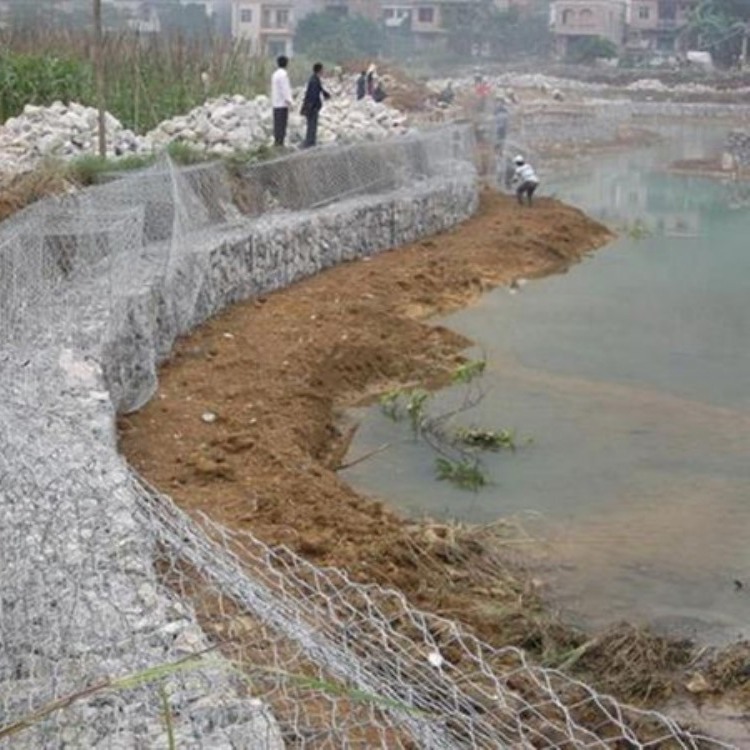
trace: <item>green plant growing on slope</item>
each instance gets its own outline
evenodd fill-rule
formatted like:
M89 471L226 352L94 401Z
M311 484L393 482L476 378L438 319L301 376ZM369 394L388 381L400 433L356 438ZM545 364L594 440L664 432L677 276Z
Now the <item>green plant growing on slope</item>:
M484 374L486 367L486 360L470 360L458 366L452 376L452 382L457 383L469 383Z
M155 157L151 155L134 155L117 158L103 158L97 155L84 155L73 160L63 168L77 184L84 186L95 184L104 180L111 174L128 171L142 169L152 165L155 161Z

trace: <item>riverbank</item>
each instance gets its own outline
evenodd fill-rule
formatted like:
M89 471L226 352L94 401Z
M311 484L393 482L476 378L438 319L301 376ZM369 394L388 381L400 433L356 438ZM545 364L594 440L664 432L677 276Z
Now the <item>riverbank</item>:
M490 287L563 270L609 240L610 232L575 209L545 198L528 210L506 196L486 192L478 215L450 232L369 259L343 265L272 295L236 306L181 341L160 374L159 392L141 412L120 419L121 450L135 467L188 511L201 511L229 527L248 530L268 544L285 544L317 564L344 569L354 579L400 589L414 605L457 619L492 645L521 645L546 664L563 667L626 700L657 706L683 688L694 655L688 644L672 642L626 625L592 637L563 624L543 603L543 584L523 569L523 561L511 553L515 530L502 522L488 528L472 528L405 519L377 499L359 496L336 475L351 434L340 418L346 408L366 402L399 384L439 386L447 382L470 342L447 329L429 324L428 317L470 304Z

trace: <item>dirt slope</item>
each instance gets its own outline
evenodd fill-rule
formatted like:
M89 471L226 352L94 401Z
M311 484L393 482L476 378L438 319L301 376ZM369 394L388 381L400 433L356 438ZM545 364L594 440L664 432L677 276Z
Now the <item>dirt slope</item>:
M319 564L345 568L354 579L400 588L415 605L459 619L482 638L497 645L516 644L528 648L548 663L558 663L586 637L560 624L542 607L536 583L502 552L507 526L478 529L409 521L376 499L361 497L335 474L349 438L340 427L339 410L401 383L441 385L459 361L467 340L426 320L429 315L469 304L488 288L520 278L561 271L609 238L608 231L576 210L546 198L529 210L504 196L486 192L478 215L450 232L365 260L342 265L271 296L236 306L177 344L172 360L162 368L159 393L141 412L120 418L121 449L134 466L187 510L200 510L230 527L248 530L270 544L284 544ZM653 701L671 694L675 667L687 661L689 651L640 633L624 639L622 629L601 638L575 665L581 673L628 699ZM636 640L648 657L641 665L631 651ZM616 658L619 643L631 669L623 671ZM201 418L207 411L218 417L209 424Z
M279 293L235 307L178 343L172 360L161 370L159 394L139 413L120 419L122 451L138 469L188 509L201 509L228 524L246 527L270 542L283 542L324 564L343 565L357 574L379 566L370 554L383 545L386 532L401 533L404 522L380 504L358 497L334 472L345 438L337 428L336 409L397 383L420 382L438 386L461 358L460 351L469 343L451 331L423 322L428 315L466 305L491 286L561 269L607 239L609 233L577 211L547 199L530 209L520 207L508 198L487 193L478 215L454 231L363 261L345 264ZM208 425L200 417L209 410L219 418Z

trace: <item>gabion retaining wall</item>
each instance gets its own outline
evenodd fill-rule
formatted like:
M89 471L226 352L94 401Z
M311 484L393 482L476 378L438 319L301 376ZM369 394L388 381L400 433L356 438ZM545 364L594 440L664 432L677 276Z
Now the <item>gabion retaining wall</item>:
M78 221L55 219L61 203L52 202L0 228L0 288L4 293L4 322L0 327L0 382L6 394L0 405L0 747L165 748L164 710L181 718L175 736L177 747L278 749L284 742L267 706L246 696L238 679L200 655L210 646L187 601L163 585L153 564L161 536L136 510L140 490L116 449L115 413L138 408L154 394L157 364L168 356L175 339L234 302L278 289L344 260L354 260L445 229L469 217L478 207L478 188L470 151L451 149L467 132L447 131L437 153L423 150L426 141L392 145L401 161L406 147L418 162L404 161L399 177L369 190L370 195L336 202L329 188L322 208L291 213L280 211L249 219L216 197L232 192L210 168L204 193L177 170L129 180L77 198ZM159 693L145 679L87 698L89 688L198 655L197 663L161 677ZM126 231L102 210L115 211L118 190L128 219ZM386 145L371 154L380 175ZM325 153L329 164L337 162L335 150ZM33 717L29 729L17 724ZM344 188L352 193L351 175ZM163 204L166 218L154 207Z
M746 130L741 130L737 129L730 132L727 137L725 147L728 154L732 156L733 165L742 169L746 169L750 167L750 129Z
M511 122L509 137L516 144L533 148L543 144L569 144L578 146L589 143L609 142L615 139L623 125L647 128L660 121L673 122L692 120L708 122L713 121L750 122L750 106L725 104L698 104L667 102L638 102L622 100L604 101L597 100L583 103L542 104L519 108Z

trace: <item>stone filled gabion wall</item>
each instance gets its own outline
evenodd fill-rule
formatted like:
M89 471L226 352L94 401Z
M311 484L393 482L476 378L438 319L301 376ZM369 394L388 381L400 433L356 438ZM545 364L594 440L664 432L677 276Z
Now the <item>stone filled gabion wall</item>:
M199 172L164 169L90 192L64 203L69 220L60 234L57 201L43 205L0 228L0 281L6 305L0 327L0 380L5 396L0 406L0 730L46 706L104 682L198 655L197 664L161 679L161 693L145 682L76 701L33 720L31 727L0 741L1 748L125 748L166 746L163 698L178 722L174 735L177 747L280 749L284 743L274 717L265 703L249 698L232 672L201 656L209 644L188 601L163 584L153 564L162 541L158 529L138 511L141 488L116 450L116 412L138 408L155 392L158 363L167 357L175 338L234 302L278 289L339 262L360 258L439 231L468 218L478 207L478 191L467 132L455 130L399 146L400 176L378 190L355 184L359 172L347 168L340 201L329 191L325 207L244 215L227 200L232 190L208 167L201 192ZM275 167L276 182L268 179L261 205L279 205L270 194L286 174L283 161ZM120 209L128 215L128 231L120 231L111 214ZM391 146L384 145L361 159L382 162ZM353 159L351 151L326 151L326 160ZM81 213L78 225L69 215L74 206ZM316 205L313 189L307 204Z
M555 144L575 147L613 141L621 131L622 126L649 128L663 122L729 120L735 122L750 121L750 105L700 104L669 102L638 102L623 100L590 100L586 102L554 103L530 103L516 108L510 121L509 137L514 146L532 149Z
M374 197L359 197L321 209L290 214L270 214L256 221L251 230L235 229L214 240L202 240L186 258L179 272L165 278L162 284L142 288L128 297L125 311L118 316L119 324L107 342L103 365L110 394L119 412L135 410L148 401L156 386L156 367L171 349L176 337L190 330L231 303L276 290L344 261L350 261L430 235L452 226L472 215L479 204L473 168L467 165L463 174L429 179L419 184Z
M727 137L725 145L726 152L732 157L733 165L742 169L746 169L750 167L750 130L742 130L738 129L730 132Z

